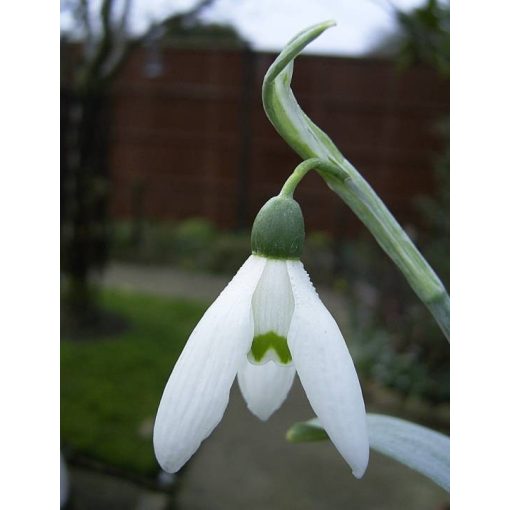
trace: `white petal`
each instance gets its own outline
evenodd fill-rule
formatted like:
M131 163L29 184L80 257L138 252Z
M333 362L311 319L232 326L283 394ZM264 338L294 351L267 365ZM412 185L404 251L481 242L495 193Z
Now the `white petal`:
M264 268L266 258L251 256L244 264L230 283L206 312L192 333L172 372L164 391L157 414L154 430L154 445L156 456L162 468L169 472L176 472L191 456L221 420L228 402L231 385L249 350L253 336L253 320L251 308L251 300L257 284Z
M294 365L283 366L270 361L262 365L255 365L247 360L238 372L238 380L241 392L245 400L250 411L260 419L265 421L280 407L286 398L293 382L296 371Z
M286 261L268 259L265 267L253 297L253 310L255 325L255 336L264 334L272 331L281 337L286 338L290 324L294 308L294 302L287 269Z
M311 405L335 446L351 467L354 475L359 479L364 473L368 464L369 448L365 409L359 381L349 352L337 324L320 300L301 262L287 261L288 271L294 295L295 309L288 336L288 343L296 369Z

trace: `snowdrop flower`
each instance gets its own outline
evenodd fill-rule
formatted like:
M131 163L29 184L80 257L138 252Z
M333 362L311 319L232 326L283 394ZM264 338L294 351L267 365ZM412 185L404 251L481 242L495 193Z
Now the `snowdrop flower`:
M364 402L354 365L338 326L319 298L299 258L302 252L304 240L304 221L299 205L291 197L277 196L268 201L258 214L252 230L252 254L205 314L192 333L166 385L155 421L154 442L156 456L163 469L169 472L177 472L219 423L228 403L230 389L236 376L243 396L251 412L265 421L279 408L286 398L297 372L312 407L331 440L359 479L367 468L369 452Z

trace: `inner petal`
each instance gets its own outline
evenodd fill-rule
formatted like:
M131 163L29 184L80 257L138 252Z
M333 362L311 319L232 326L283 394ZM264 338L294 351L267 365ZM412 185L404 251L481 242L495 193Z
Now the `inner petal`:
M268 260L252 298L252 306L254 321L254 337L248 359L254 364L264 364L270 360L283 365L291 364L292 360L287 344L287 337L294 309L294 300L285 260Z

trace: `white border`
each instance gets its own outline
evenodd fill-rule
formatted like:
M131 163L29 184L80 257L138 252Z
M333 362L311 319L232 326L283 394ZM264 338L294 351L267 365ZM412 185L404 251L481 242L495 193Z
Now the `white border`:
M508 10L504 2L456 2L452 9L452 87L451 91L452 207L451 265L452 311L452 488L451 509L503 508L508 500L508 445L509 357L510 337L505 322L510 317L508 268L510 261L509 238L510 113L508 96L510 92L508 57Z
M1 500L3 508L58 508L59 501L59 11L56 4L44 2L8 2L3 6L0 36L0 60L2 72L0 102L2 138L0 153L1 184L0 197L2 328L1 378L2 414L1 422L3 479Z

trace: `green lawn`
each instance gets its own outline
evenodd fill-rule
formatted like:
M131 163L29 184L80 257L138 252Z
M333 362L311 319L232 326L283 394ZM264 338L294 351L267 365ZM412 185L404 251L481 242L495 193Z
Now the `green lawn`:
M152 422L166 381L191 331L205 310L206 305L176 300L117 291L108 291L101 295L104 308L124 315L130 323L129 331L114 337L104 337L75 341L64 338L61 343L61 435L64 446L71 448L76 452L138 474L153 475L158 469L152 446Z

